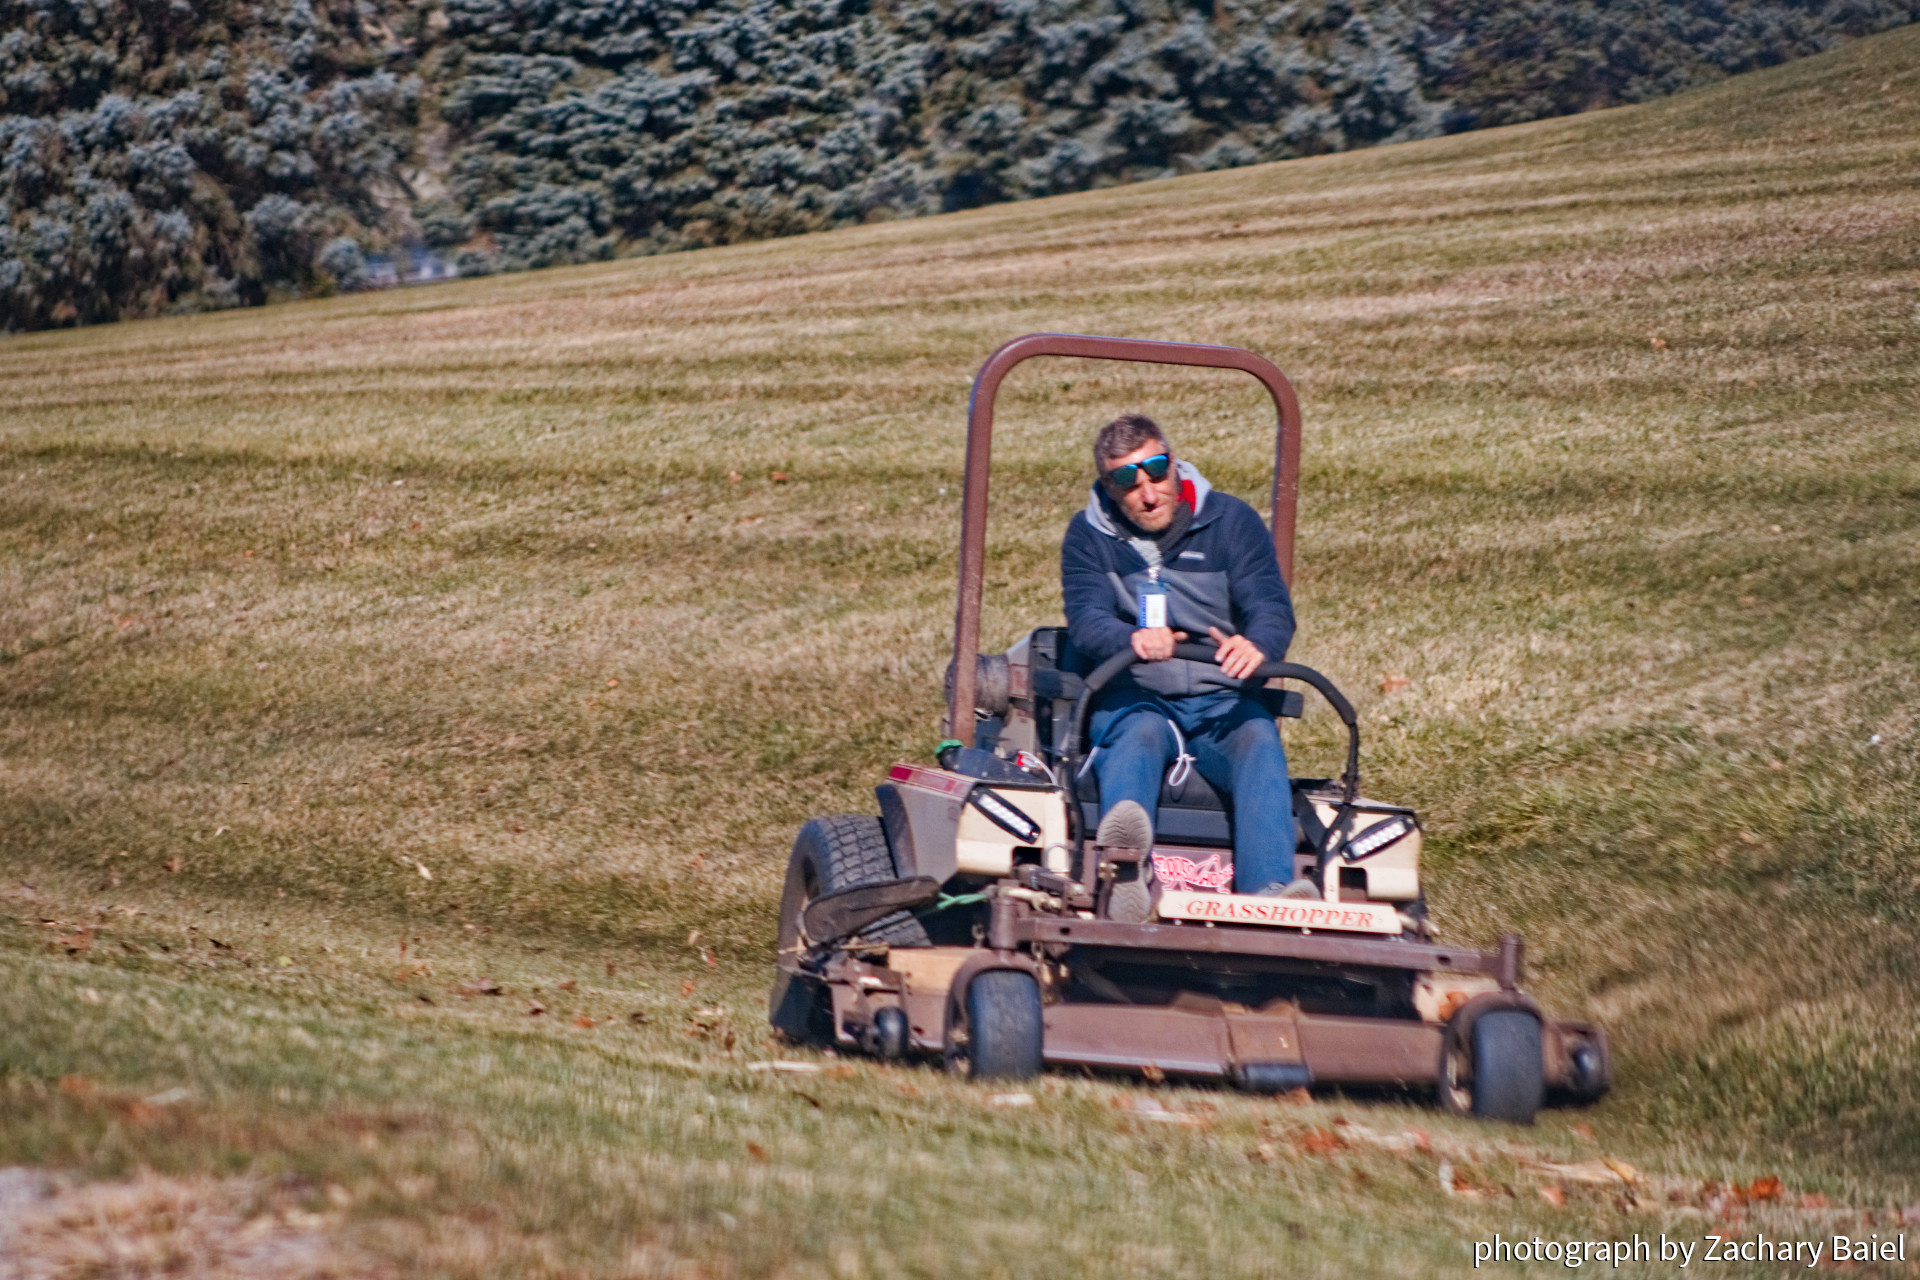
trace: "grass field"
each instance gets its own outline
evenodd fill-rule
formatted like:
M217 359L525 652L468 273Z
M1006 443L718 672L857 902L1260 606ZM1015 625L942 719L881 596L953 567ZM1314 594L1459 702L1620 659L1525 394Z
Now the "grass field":
M1658 105L794 240L253 311L0 339L0 978L0 1276L197 1275L992 1277L1446 1274L1470 1268L1475 1239L1896 1235L1920 1188L1920 29L1911 28ZM1295 377L1307 418L1295 652L1357 695L1371 793L1419 805L1430 829L1429 893L1449 937L1525 933L1534 988L1555 1010L1601 1018L1616 1036L1620 1089L1598 1108L1507 1131L1448 1122L1417 1097L1271 1099L1054 1075L1017 1108L925 1069L834 1062L771 1044L762 1013L785 849L809 814L866 810L886 764L931 751L946 655L966 384L993 346L1037 329L1245 344ZM1271 431L1251 381L1054 362L1023 367L1002 399L987 642L1057 619L1056 539L1084 494L1086 439L1116 411L1150 411L1221 489L1263 495ZM1310 717L1289 740L1298 767L1332 757L1328 723ZM752 1069L771 1058L806 1059L813 1075Z

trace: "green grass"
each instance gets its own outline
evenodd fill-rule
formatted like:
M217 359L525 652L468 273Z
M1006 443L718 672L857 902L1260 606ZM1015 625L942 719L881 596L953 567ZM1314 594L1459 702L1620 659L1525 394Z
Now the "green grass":
M839 1276L1450 1274L1480 1237L1886 1233L1920 1192L1920 818L1914 712L1920 685L1920 30L1908 29L1662 103L1464 136L779 242L386 294L0 341L0 876L0 968L11 992L0 1042L0 1162L142 1181L323 1245L281 1252L284 1274ZM1307 414L1296 650L1360 703L1370 793L1419 805L1430 829L1429 891L1449 937L1526 933L1533 987L1554 1010L1603 1019L1617 1040L1617 1095L1522 1134L1450 1123L1417 1099L1324 1097L1306 1105L1053 1076L1019 1109L921 1068L759 1074L774 911L787 843L809 814L867 809L883 768L936 740L968 379L994 345L1037 329L1245 344L1294 376ZM1264 494L1272 440L1253 384L1222 375L1056 363L1023 367L1003 394L986 639L1057 620L1056 539L1084 493L1086 439L1116 411L1147 410L1225 491ZM1607 1185L1542 1167L1606 1154L1642 1171ZM1773 1175L1788 1195L1745 1208L1702 1186ZM1310 717L1290 740L1298 768L1333 757L1330 724ZM166 1237L164 1213L133 1207L95 1233ZM1156 1122L1120 1105L1152 1096L1194 1123Z

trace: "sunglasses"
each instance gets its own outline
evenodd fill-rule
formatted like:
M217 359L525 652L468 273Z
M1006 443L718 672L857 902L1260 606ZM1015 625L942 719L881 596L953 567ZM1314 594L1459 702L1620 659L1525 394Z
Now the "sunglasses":
M1117 492L1131 491L1138 484L1140 476L1143 472L1148 480L1158 482L1166 477L1172 465L1170 454L1163 452L1138 461L1117 467L1105 473L1104 480Z

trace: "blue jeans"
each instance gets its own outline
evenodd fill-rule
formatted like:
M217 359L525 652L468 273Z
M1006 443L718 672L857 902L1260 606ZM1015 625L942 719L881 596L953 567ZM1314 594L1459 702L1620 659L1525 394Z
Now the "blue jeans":
M1178 750L1169 719L1178 724L1199 772L1220 794L1232 796L1234 816L1235 891L1253 893L1292 882L1297 839L1285 754L1271 713L1257 700L1229 691L1165 699L1142 691L1119 691L1094 713L1089 733L1097 748L1091 762L1100 784L1102 815L1124 799L1140 802L1157 826L1157 802L1163 779Z

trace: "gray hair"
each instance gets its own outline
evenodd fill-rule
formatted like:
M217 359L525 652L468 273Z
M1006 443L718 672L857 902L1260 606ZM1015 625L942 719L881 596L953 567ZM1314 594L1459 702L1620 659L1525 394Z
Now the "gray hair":
M1097 474L1104 474L1109 463L1130 453L1151 442L1157 442L1171 453L1171 446L1165 434L1151 418L1141 414L1124 414L1105 425L1098 433L1092 445Z

